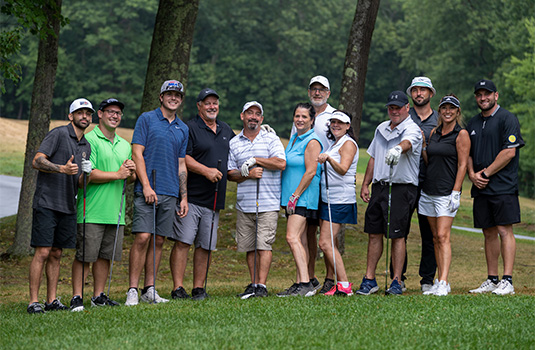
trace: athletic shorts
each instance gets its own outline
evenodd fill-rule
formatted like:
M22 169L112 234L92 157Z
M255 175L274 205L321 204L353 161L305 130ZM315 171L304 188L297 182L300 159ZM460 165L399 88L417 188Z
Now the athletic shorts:
M409 184L393 184L391 194L390 227L389 238L403 238L407 236L413 205L414 207L417 195L417 186ZM365 213L365 217L364 232L371 234L386 234L388 223L388 200L389 184L373 183L371 198Z
M488 228L500 225L509 225L521 222L521 215L519 203L517 195L509 194L491 196L487 195L481 195L474 197L473 208L474 228Z
M219 210L216 210L215 215L213 210L197 205L188 202L189 208L187 216L181 219L178 215L175 215L173 228L173 233L170 239L175 241L179 241L186 244L191 245L194 243L196 248L200 247L206 250L215 250L216 248L218 223L219 219Z
M31 241L30 243L31 247L50 247L70 249L71 248L75 248L76 240L76 228L77 214L67 214L44 208L34 208L33 211L32 228Z
M308 208L304 207L296 206L294 214L302 216L306 218L309 225L319 225L319 221L318 210L306 209ZM285 211L286 219L289 216L286 207L282 207Z
M99 258L111 261L113 254L113 249L115 241L115 237L117 231L117 242L114 261L119 261L121 260L124 231L124 225L120 225L118 232L117 229L117 225L107 224L100 224L86 223L85 240L85 258L84 260L83 243L83 224L78 224L76 247L76 258L78 261L91 263L96 261Z
M333 223L346 224L357 224L357 203L351 204L330 204L331 214L331 218ZM320 202L319 217L323 220L329 221L329 209L328 203Z
M418 204L418 214L423 215L429 217L456 217L457 210L451 212L449 208L450 196L430 195L427 194L422 190Z
M237 210L236 233L237 250L240 252L249 252L255 250L256 216L256 213L244 213L238 210ZM272 211L270 212L263 212L258 214L257 250L272 251L272 245L275 241L279 211Z
M163 195L158 195L158 204L156 207L156 234L160 236L169 237L173 234L173 224L176 213L177 198L175 197ZM132 227L132 233L149 233L153 234L153 205L146 203L143 193L137 191L134 195L134 211Z

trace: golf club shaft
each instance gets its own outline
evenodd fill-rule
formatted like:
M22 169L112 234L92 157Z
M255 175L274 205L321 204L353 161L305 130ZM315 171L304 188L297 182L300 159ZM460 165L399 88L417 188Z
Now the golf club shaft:
M87 175L84 171L83 176L83 212L82 241L82 277L81 296L83 302L84 293L85 275L85 246L86 224L86 199L87 179Z
M389 254L389 244L390 234L389 236L390 229L390 225L391 203L391 195L392 185L393 169L393 165L391 162L390 166L389 175L389 179L388 184L389 182L388 199L387 222L386 245L386 254L385 261L386 259L385 273L385 295L387 294L388 278L388 264L390 259Z
M215 218L216 212L216 208L218 193L219 184L220 180L218 180L215 185L214 201L213 208L211 226L209 242L208 254L206 271L205 278L205 284L204 288L206 292L208 274L211 256L212 249L211 248L213 233ZM217 170L220 171L221 165L221 159L219 159L217 165Z
M259 208L259 195L260 179L257 179L256 188L256 208L255 229L255 247L254 256L253 277L253 284L256 288L256 270L257 250L257 246L258 228Z
M156 284L155 286L156 278L156 199L153 203L153 303L156 303ZM156 192L156 170L154 169L153 168L152 173L153 191ZM156 196L157 198L157 193Z
M124 179L122 193L119 211L118 217L118 221L114 240L114 244L111 261L110 266L110 271L107 295L109 298L113 270L114 260L116 251L117 243L118 232L119 232L122 213L123 205L124 202L127 179Z
M328 208L329 219L330 231L330 235L332 248L333 260L334 269L335 285L337 291L337 285L337 274L336 263L335 250L333 232L331 210L330 203L329 188L328 181L327 164L327 160L324 164L324 171L326 187L327 198Z

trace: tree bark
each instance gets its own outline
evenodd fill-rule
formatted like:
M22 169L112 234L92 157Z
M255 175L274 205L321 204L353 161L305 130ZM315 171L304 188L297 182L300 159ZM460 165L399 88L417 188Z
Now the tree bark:
M20 194L15 236L12 245L6 253L11 256L22 256L27 255L31 252L30 243L32 220L32 207L37 175L37 171L32 168L32 161L39 146L49 129L53 95L58 61L58 45L61 20L60 16L62 0L54 0L49 4L43 5L43 11L47 18L48 27L51 32L44 33L39 42L37 62L33 87L29 122L22 183Z

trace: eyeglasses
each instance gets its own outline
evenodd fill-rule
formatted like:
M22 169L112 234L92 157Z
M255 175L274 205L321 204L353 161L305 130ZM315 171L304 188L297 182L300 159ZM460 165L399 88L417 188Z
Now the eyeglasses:
M111 115L113 116L115 115L121 117L122 117L123 113L122 111L106 110L103 111L106 112Z
M325 88L309 88L310 91L314 93L316 92L325 93L329 91L329 89Z

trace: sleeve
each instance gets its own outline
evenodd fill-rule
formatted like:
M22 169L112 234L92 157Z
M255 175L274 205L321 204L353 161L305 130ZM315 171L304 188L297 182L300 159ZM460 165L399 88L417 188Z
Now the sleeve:
M276 136L272 138L272 139L269 146L270 153L270 157L276 157L281 159L286 160L285 152L284 147L279 137Z
M90 146L90 155L89 159L91 162L93 169L95 169L98 161L98 153L99 153L97 149L98 147L92 142L88 139L86 138L88 143Z
M238 169L237 161L236 160L233 150L234 150L232 141L229 146L229 151L227 169L228 171Z
M184 158L186 154L186 150L188 146L189 140L189 128L184 124L183 126L185 130L184 131L184 138L181 144L179 151L179 158Z
M520 129L520 125L518 119L513 114L509 114L505 116L504 121L502 128L503 132L502 133L502 149L515 148L520 148L524 146L524 142L521 135Z
M404 140L408 140L411 144L411 148L410 152L413 153L417 151L421 148L423 140L422 135L421 129L415 124L413 125L416 127L410 127L406 128L404 132L402 137L402 141Z
M43 153L44 154L49 157L51 157L57 150L59 146L59 133L57 129L53 129L47 133L40 146L37 152Z
M374 137L371 142L367 149L367 153L373 158L376 158L375 153L376 155L376 147L377 129L376 129Z
M145 114L142 114L138 119L135 126L131 143L134 144L139 144L146 147L147 143L147 138L148 130L147 119Z

